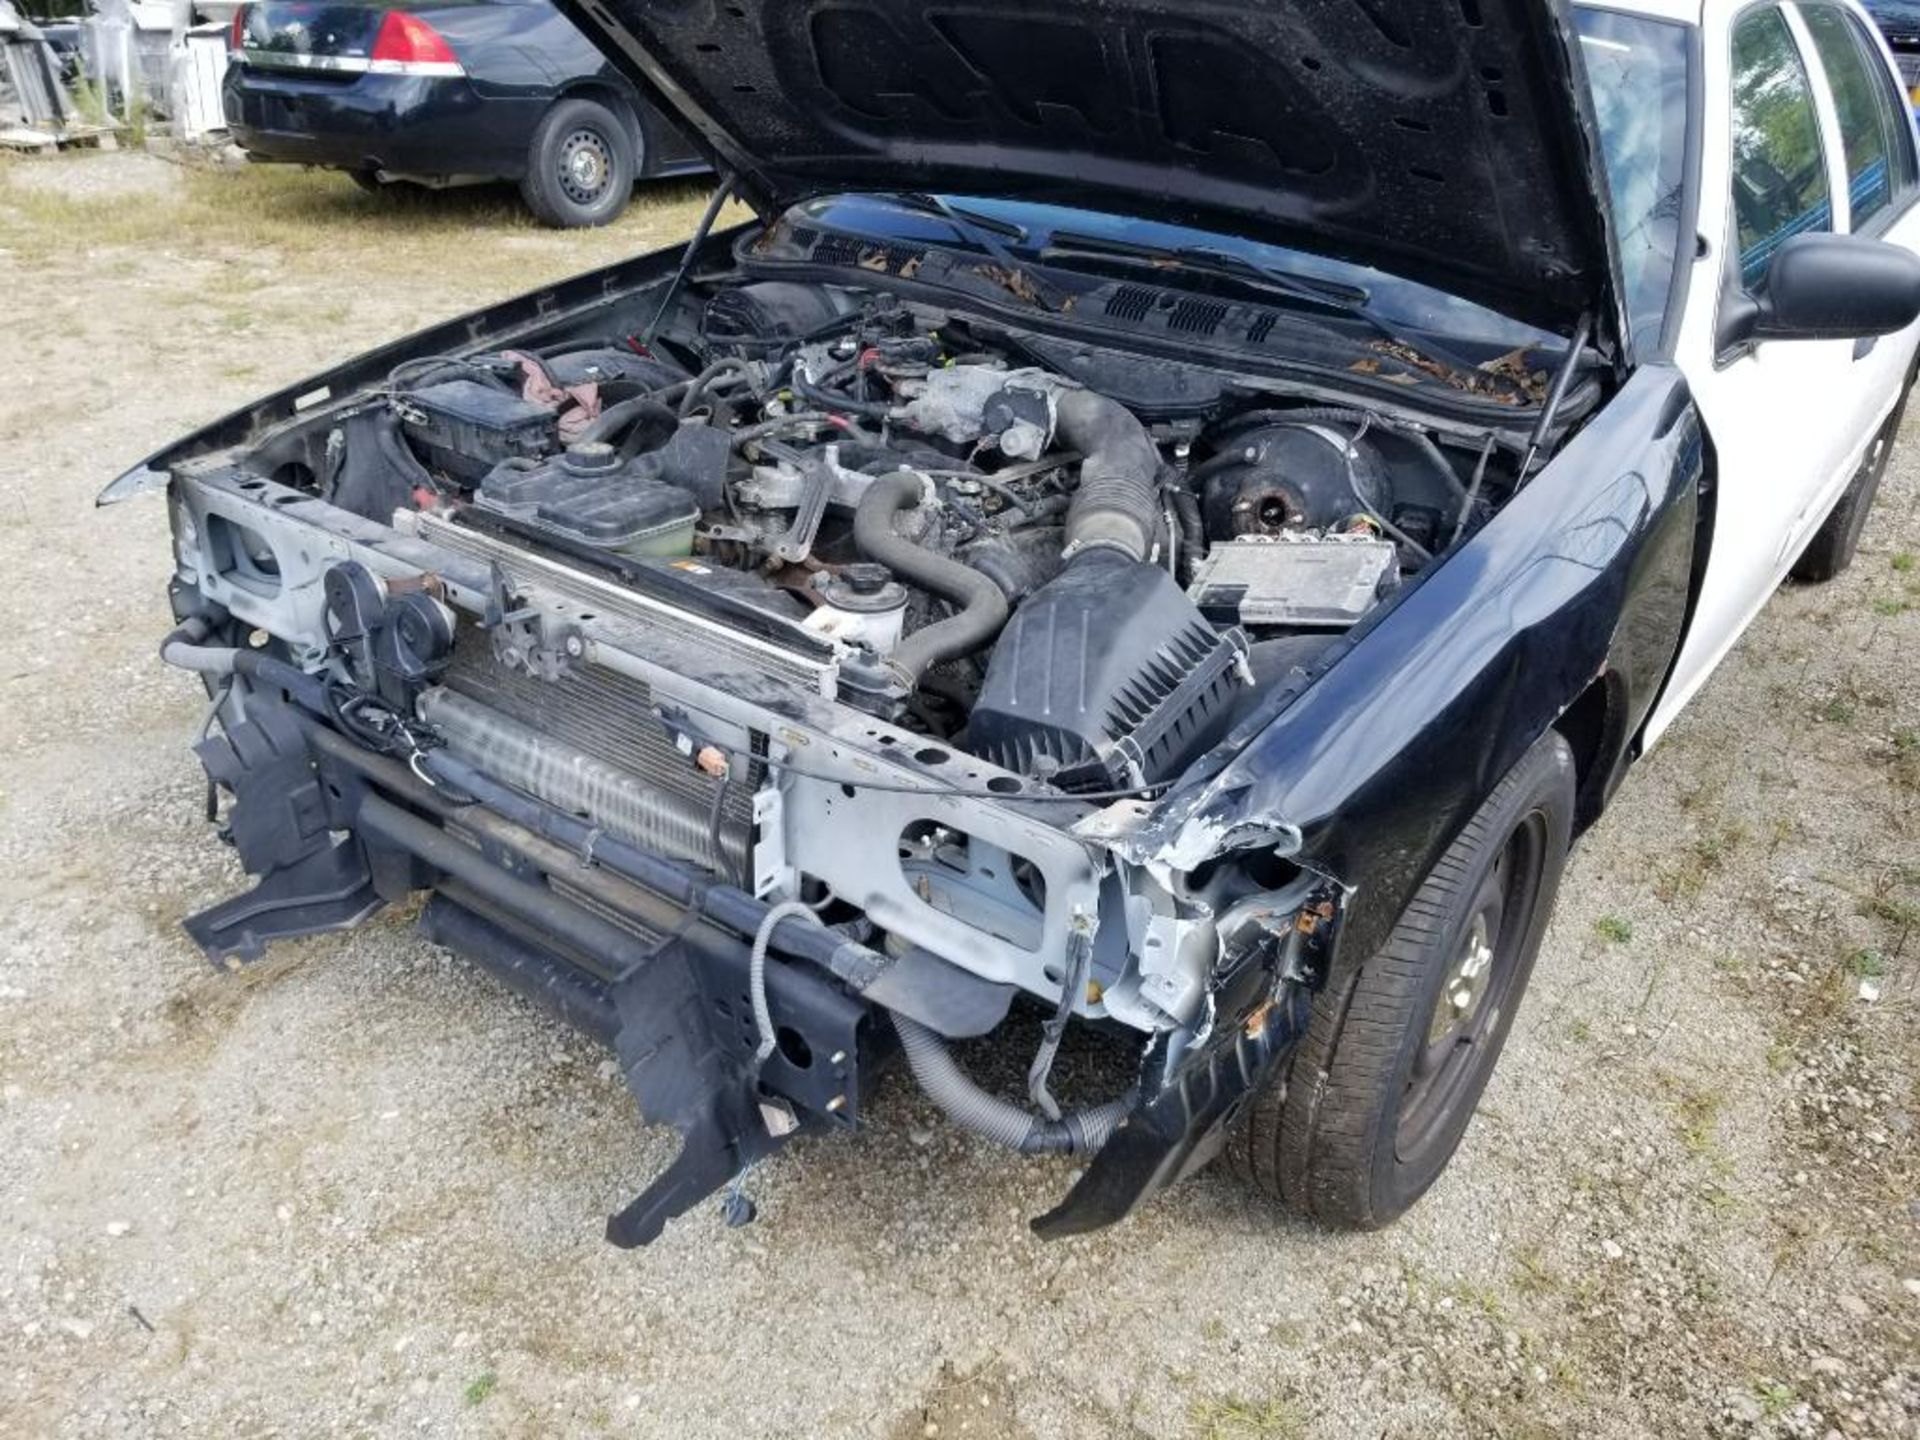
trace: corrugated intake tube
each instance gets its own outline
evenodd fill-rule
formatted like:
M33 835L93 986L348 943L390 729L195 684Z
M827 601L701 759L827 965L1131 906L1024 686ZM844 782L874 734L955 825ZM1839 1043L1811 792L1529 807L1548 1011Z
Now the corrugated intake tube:
M936 1032L896 1012L890 1012L911 1072L927 1096L955 1123L998 1144L1029 1154L1087 1154L1099 1150L1120 1126L1132 1108L1133 1097L1130 1093L1097 1106L1063 1114L1058 1121L1050 1121L979 1087L963 1070Z
M1066 519L1066 550L1070 555L1089 548L1112 548L1137 561L1148 558L1161 519L1157 480L1161 458L1143 424L1118 402L1088 390L1062 389L1057 398L1056 434L1061 441L1082 456L1079 480Z
M860 498L854 517L854 539L861 552L910 581L961 607L958 614L914 631L892 653L888 667L910 686L935 664L974 652L994 638L1006 622L1009 608L1004 593L991 579L970 567L933 552L895 533L893 517L922 503L922 479L910 473L897 472L874 481Z

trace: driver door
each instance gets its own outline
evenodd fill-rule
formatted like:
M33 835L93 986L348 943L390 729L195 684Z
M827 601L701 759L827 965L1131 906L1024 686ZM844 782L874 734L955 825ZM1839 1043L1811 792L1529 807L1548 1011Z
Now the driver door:
M1711 549L1691 625L1644 736L1649 747L1710 674L1786 575L1798 553L1847 483L1872 428L1865 410L1881 403L1887 386L1874 356L1912 353L1912 335L1889 336L1877 342L1778 340L1727 348L1718 343L1719 313L1727 295L1760 290L1774 250L1794 235L1847 229L1850 183L1833 120L1833 101L1806 25L1793 5L1761 5L1740 11L1718 32L1705 35L1704 114L1708 117L1701 158L1700 251L1690 278L1690 303L1675 350L1715 448L1717 485ZM1731 117L1723 131L1711 117Z

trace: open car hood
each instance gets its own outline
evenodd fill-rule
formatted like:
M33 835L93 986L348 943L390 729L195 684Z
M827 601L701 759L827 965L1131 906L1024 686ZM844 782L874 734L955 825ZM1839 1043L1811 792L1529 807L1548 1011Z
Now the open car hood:
M899 189L1026 197L1201 226L1374 265L1562 333L1610 294L1604 191L1588 138L1585 92L1564 6L1551 0L1255 0L1199 6L1131 0L795 0L561 0L562 6L622 67L683 113L717 165L737 173L739 194L766 212L822 192Z

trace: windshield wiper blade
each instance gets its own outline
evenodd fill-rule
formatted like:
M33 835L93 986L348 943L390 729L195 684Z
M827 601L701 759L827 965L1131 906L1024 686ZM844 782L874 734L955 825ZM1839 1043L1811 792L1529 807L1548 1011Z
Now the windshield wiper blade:
M1370 301L1370 293L1364 287L1278 269L1233 252L1205 247L1183 247L1172 252L1183 264L1245 279L1278 290L1307 302L1332 306L1348 313L1363 314Z
M957 236L978 246L1005 263L1017 263L1005 241L1024 244L1029 238L1026 228L1014 222L958 207L942 196L928 192L885 192L876 198L937 217L945 221Z
M1055 232L1042 258L1070 258L1074 253L1113 259L1161 270L1184 270L1221 276L1329 313L1361 321L1394 347L1393 357L1446 381L1450 372L1458 388L1476 389L1489 385L1502 387L1531 399L1526 387L1504 374L1487 371L1429 340L1393 326L1369 306L1370 293L1363 287L1282 270L1230 251L1204 247L1161 248L1105 238Z
M1056 231L1040 254L1042 261L1080 257L1109 259L1159 270L1182 270L1225 277L1267 292L1280 294L1306 305L1337 314L1352 314L1367 303L1369 293L1360 287L1294 275L1229 252L1205 247L1159 247L1109 238Z

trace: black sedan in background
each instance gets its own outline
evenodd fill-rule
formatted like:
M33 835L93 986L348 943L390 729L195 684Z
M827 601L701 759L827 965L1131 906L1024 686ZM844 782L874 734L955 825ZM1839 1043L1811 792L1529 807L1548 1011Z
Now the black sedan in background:
M1912 108L1920 115L1920 0L1866 0L1866 5L1892 52Z
M231 63L224 84L224 111L234 139L254 159L337 167L371 190L399 182L437 186L484 179L513 179L534 214L551 225L570 227L604 224L622 211L636 180L699 170L705 165L677 129L546 0L435 0L403 8L343 0L262 0L242 6L233 19Z

